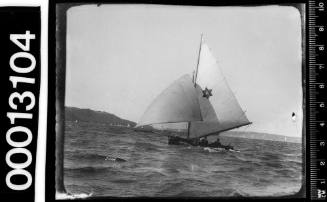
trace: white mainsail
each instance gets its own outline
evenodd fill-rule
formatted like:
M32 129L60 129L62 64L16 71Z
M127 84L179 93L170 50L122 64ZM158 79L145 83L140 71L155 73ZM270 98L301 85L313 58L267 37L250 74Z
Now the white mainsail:
M145 125L171 123L188 122L188 138L194 138L217 134L220 132L250 124L250 123L229 86L208 46L203 42L201 37L201 42L197 68L195 73L193 83L189 75L185 75L173 83L166 89L152 102L140 120L136 127Z
M174 82L159 95L151 104L147 109L141 118L136 127L144 125L147 125L159 123L173 123L193 121L201 121L202 119L199 103L197 97L198 96L191 78L189 75L185 75L180 78Z
M202 40L200 49L199 60L194 82L195 82L198 90L198 97L201 108L201 112L204 120L200 122L191 122L190 127L190 132L189 137L199 137L231 129L250 124L250 123L229 86L220 69L217 64L215 57L212 54L208 46ZM211 106L207 103L211 104L214 111L210 110Z

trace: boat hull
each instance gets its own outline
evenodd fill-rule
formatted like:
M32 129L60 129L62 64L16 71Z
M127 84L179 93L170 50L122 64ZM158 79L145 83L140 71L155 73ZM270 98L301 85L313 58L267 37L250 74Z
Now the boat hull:
M198 139L188 139L175 136L168 136L168 144L171 145L182 145L193 146L197 146L209 148L231 150L235 149L232 146L228 145L217 145L216 143L206 144L201 143Z
M194 139L188 139L175 136L168 136L168 144L171 145L185 145L198 146L198 142Z

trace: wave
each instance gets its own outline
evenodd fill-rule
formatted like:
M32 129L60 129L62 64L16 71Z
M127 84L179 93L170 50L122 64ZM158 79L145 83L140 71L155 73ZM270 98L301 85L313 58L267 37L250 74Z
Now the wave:
M68 157L70 156L75 158L82 159L88 158L91 159L104 159L108 156L99 154L93 153L88 153L82 152L84 153L80 152L76 153L77 152L65 152L65 155L68 155Z
M134 145L134 147L140 150L147 151L147 152L160 151L159 147L157 147L159 146L151 143L145 142L136 142Z
M68 151L70 152L65 152L65 157L69 160L71 160L75 162L94 162L92 163L107 161L117 161L117 158L119 162L123 161L125 162L126 160L118 155L105 155L93 153L78 152Z
M73 199L84 199L92 196L93 194L93 192L89 193L90 194L84 193L58 193L57 191L55 199L56 198L58 200Z
M258 155L259 158L264 161L277 161L281 159L281 156L278 154L269 152L265 152L265 153Z
M247 166L248 167L241 167L237 169L237 171L243 173L243 172L246 173L251 172L255 169L252 165L251 167Z
M168 195L173 196L178 194L179 192L177 191L182 189L180 188L183 187L184 183L180 181L171 182L169 181L167 182L162 186L161 186L159 191L157 191L155 195L160 196L166 196Z
M162 177L167 177L167 174L163 173L165 172L159 171L151 171L153 172L146 173L144 176L148 179L156 179Z
M217 196L234 197L244 197L249 195L233 188L224 188L222 189L209 191L201 190L182 190L175 194L170 196L179 197L192 197L196 198L201 197L213 197ZM217 198L213 198L211 199L215 199Z
M116 183L122 183L123 184L134 183L137 181L133 179L115 179L117 180L112 180L109 182Z
M72 152L65 152L65 154L64 154L66 159L76 163L80 162L85 163L93 164L94 163L98 163L106 160L107 156L108 155L105 155L93 153L77 152L78 153Z
M72 175L84 175L86 176L95 174L97 175L101 175L105 173L110 173L111 175L114 174L123 172L119 170L119 168L114 167L116 166L99 166L95 167L89 166L80 166L82 167L78 167L64 168L65 173Z
M68 168L64 168L65 171L72 172L81 172L79 173L86 172L88 173L93 172L99 172L104 171L108 169L108 167L95 167L85 166L87 167L82 167Z
M120 134L124 131L117 133L109 128L91 128L99 131L94 135L90 134L88 127L82 128L71 128L73 135L68 135L65 147L65 182L74 186L69 186L72 192L81 193L91 190L98 196L149 196L212 197L248 197L262 195L271 196L290 192L301 183L302 171L302 150L292 145L283 146L274 142L256 141L234 138L229 141L241 153L233 152L224 152L212 153L196 147L186 147L175 145L167 145L167 138L162 136L154 136L150 134ZM109 160L118 157L129 161L122 163ZM85 135L75 135L83 132L79 130L85 130ZM279 188L284 182L285 186ZM291 189L285 189L286 185ZM81 142L86 144L77 144Z

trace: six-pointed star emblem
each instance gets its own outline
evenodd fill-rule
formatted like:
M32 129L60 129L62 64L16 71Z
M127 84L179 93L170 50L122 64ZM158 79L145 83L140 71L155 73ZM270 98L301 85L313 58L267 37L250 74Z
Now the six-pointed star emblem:
M208 89L206 86L205 90L201 91L203 92L203 97L206 97L208 100L211 95L212 97L212 89Z

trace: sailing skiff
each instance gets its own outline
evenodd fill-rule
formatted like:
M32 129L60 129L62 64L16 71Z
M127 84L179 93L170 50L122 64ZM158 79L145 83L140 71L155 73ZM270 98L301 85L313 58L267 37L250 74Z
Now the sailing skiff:
M175 144L186 143L192 145L197 145L200 138L212 135L217 135L222 132L230 130L251 124L244 111L239 104L234 94L231 90L224 76L208 46L201 37L197 66L193 74L193 78L189 75L184 75L175 81L156 97L146 110L136 126L136 128L154 124L181 123L187 123L187 132L184 137L176 136L177 137L170 136L168 143Z

